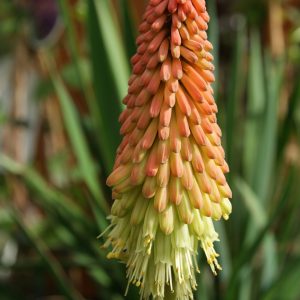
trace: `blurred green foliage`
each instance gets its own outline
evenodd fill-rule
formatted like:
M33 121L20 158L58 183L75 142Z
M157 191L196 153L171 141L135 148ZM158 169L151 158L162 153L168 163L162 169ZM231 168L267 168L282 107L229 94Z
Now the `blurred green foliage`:
M45 299L51 295L60 295L66 299L123 299L126 285L124 266L105 258L105 251L100 249L101 241L95 238L107 226L106 217L111 202L109 191L105 186L105 179L112 167L116 148L120 142L118 116L123 107L121 100L125 96L130 69L129 60L134 51L137 21L133 2L98 0L70 2L63 0L59 2L60 21L64 26L65 51L71 60L58 70L58 57L54 49L61 40L37 47L31 44L33 31L25 29L32 26L28 7L4 0L0 5L0 61L8 56L14 57L14 48L22 38L34 54L42 57L48 76L41 78L37 84L39 92L35 93L42 105L49 94L56 95L67 140L67 151L46 159L47 176L39 169L38 155L33 153L30 160L25 163L10 157L0 149L0 299ZM229 181L233 189L233 214L228 222L216 224L222 242L217 245L223 270L215 279L200 256L202 269L196 299L231 299L295 300L300 298L300 286L296 283L300 276L300 237L299 233L300 193L299 179L300 103L300 17L296 8L280 5L282 12L289 23L289 30L283 30L285 45L282 53L274 54L266 36L269 7L266 1L252 1L234 2L223 10L222 2L208 1L208 7L211 18L209 36L213 43L216 68L216 95L219 106L219 120L224 133L223 138L231 171ZM30 203L41 213L33 220L15 203L13 189L15 181L26 188ZM2 127L10 123L10 117L0 110ZM132 287L127 299L138 299L138 292ZM76 99L78 92L86 107L84 111ZM54 179L59 172L58 184ZM279 34L270 30L269 35ZM70 154L73 162L69 165ZM82 29L78 35L78 25Z

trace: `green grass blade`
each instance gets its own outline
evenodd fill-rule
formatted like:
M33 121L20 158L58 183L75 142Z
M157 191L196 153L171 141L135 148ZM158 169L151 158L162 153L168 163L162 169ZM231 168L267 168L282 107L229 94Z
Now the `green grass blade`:
M249 300L253 299L252 298L252 294L251 296L253 281L253 277L251 277L252 273L251 274L252 271L250 266L244 266L240 271L240 281L238 291L238 299Z
M300 291L299 287L297 283L300 277L300 257L295 258L295 262L287 266L282 273L279 280L277 280L271 288L265 292L265 294L259 299L266 300L281 300L279 299L292 300L299 299L300 295Z
M80 119L78 114L70 97L61 80L57 74L52 74L52 79L54 87L60 101L61 106L64 120L67 131L73 147L74 152L78 161L79 167L81 171L82 176L90 190L93 195L100 205L104 211L108 211L108 207L98 181L97 170L94 162L90 154L88 147L87 142L82 129L80 125Z
M83 300L83 298L71 283L68 279L62 268L60 264L56 259L51 253L46 244L42 240L35 237L31 231L26 225L23 221L21 215L15 209L11 209L11 215L14 220L33 247L37 252L40 256L49 270L61 291L66 298L70 300Z
M232 274L224 299L229 300L234 299L235 294L238 289L238 280L240 276L240 273L244 266L251 263L253 258L257 253L270 229L276 219L280 214L290 193L292 184L294 180L294 173L290 173L286 181L285 188L282 192L280 199L273 207L272 211L269 216L265 225L259 229L258 229L254 239L243 247L243 249L240 249L240 253L238 257L234 261ZM237 183L239 184L241 183L238 179ZM246 190L246 196L248 193ZM254 209L252 213L254 214ZM253 195L253 193L250 194Z
M267 99L266 116L263 121L262 134L257 151L259 153L256 166L254 173L254 184L253 188L262 203L266 203L268 199L272 199L274 193L270 193L272 188L276 188L272 180L275 178L274 173L274 165L276 154L277 124L278 106L281 90L284 69L284 65L282 60L278 62L272 62L270 58L267 55L266 60L267 80L266 84L267 88ZM265 260L262 278L262 286L269 286L278 273L278 261L274 237L268 236L264 244L264 250Z
M280 131L277 148L278 148L277 154L277 158L278 160L282 160L283 153L292 132L295 113L300 101L300 74L296 74L295 78L297 78L296 83L295 81L294 86L290 97L288 103L289 103L288 107L288 111L286 115L282 126Z
M93 91L87 83L85 79L86 69L82 63L82 58L80 54L80 50L78 48L78 41L76 36L76 32L74 27L74 23L71 18L71 11L70 6L66 0L62 0L60 3L63 19L65 23L66 27L69 47L73 63L74 63L75 74L78 79L79 86L88 104L92 123L93 125L93 131L94 135L99 134L100 136L97 140L100 147L100 151L102 155L103 159L103 164L106 170L106 172L110 171L113 164L113 158L112 154L114 150L113 146L110 147L110 143L100 138L106 136L106 131L104 125L102 121L102 114L100 110Z
M136 50L135 37L136 39L137 32L133 19L132 12L130 8L130 1L126 0L119 0L118 2L121 10L122 17L122 28L124 35L124 43L126 48L127 56L128 61L129 61L131 57L135 54Z
M240 98L243 88L243 82L245 82L245 68L243 62L245 58L246 48L246 32L245 19L240 19L237 25L236 43L235 44L234 51L231 74L230 79L228 83L229 87L227 100L226 121L226 151L228 163L232 171L234 171L237 165L236 161L236 157L234 154L235 137L237 136L237 128L239 128L236 123L238 109L240 108L238 101Z
M235 186L242 196L242 200L243 200L250 214L250 215L254 221L253 222L257 228L262 228L265 224L267 221L267 216L265 212L265 210L261 203L261 202L257 196L251 188L245 181L240 178L235 178Z
M86 221L88 218L78 206L62 193L53 187L49 186L49 185L35 170L25 166L18 163L6 156L0 154L0 166L7 172L14 175L21 176L28 185L40 195L43 200L44 205L46 205L47 210L51 213L57 210L63 213L64 217L68 220L72 220L79 223L83 226L88 226Z
M225 226L224 222L216 222L214 225L220 237L220 243L217 243L216 246L217 251L220 255L220 261L223 271L219 274L222 284L226 284L229 280L230 275L232 271L232 259L230 253L230 246L228 237L226 233Z
M281 232L278 237L280 241L281 245L283 245L287 247L291 247L290 246L291 241L295 242L295 234L298 230L299 216L298 218L299 213L298 209L299 205L299 201L297 201L298 196L300 193L300 188L298 182L294 183L293 188L291 194L292 196L288 198L288 201L286 202L285 209L287 212L289 217L284 220L284 226L282 226L282 228ZM299 168L295 165L292 165L288 170L288 174L292 174L294 177L299 178L300 172ZM282 259L283 260L290 254L286 253L285 254Z
M252 30L250 38L250 56L249 67L248 90L248 98L245 133L244 148L244 167L247 181L252 183L254 179L255 170L257 155L261 149L259 143L261 139L262 122L264 110L265 109L266 97L265 83L262 53L260 41L260 36L257 30Z
M102 24L104 20L100 20L101 14L105 14L108 10L110 12L108 4L104 1L88 1L88 17L87 21L90 49L90 54L92 63L94 87L96 96L96 101L101 114L101 120L104 129L101 133L101 139L105 145L105 147L109 149L109 153L107 153L109 168L105 171L110 172L113 166L115 153L121 139L119 132L120 126L118 120L121 111L124 107L121 100L126 94L128 74L127 70L122 72L122 64L119 65L119 69L121 77L126 77L126 84L122 82L122 78L118 79L118 71L113 72L113 67L109 58L108 60L108 55L112 56L112 52L116 51L121 53L114 53L118 57L122 57L126 55L123 52L122 47L118 47L120 40L115 45L111 45L111 40L108 45L106 39L109 39L106 29L110 28L108 31L113 35L117 35L111 37L112 40L119 39L114 23L112 27L106 27L113 22L113 17L110 15L104 17L110 19L108 24ZM100 10L102 5L104 7L104 11ZM113 60L114 66L117 60ZM109 49L113 46L113 50ZM126 61L126 58L121 59ZM106 38L103 35L105 34Z
M196 300L208 300L210 299L208 291L209 287L208 289L206 282L207 278L206 279L205 275L203 271L202 273L198 275L197 282L198 286L197 290L195 294L196 298Z
M268 220L268 216L265 211L264 207L260 200L247 184L246 182L239 178L236 178L235 183L236 188L240 192L245 203L249 211L251 216L249 228L246 240L247 245L256 238L257 231L263 228L267 224ZM276 250L276 244L275 239L273 234L268 233L263 241L264 254L263 275L263 285L269 285L274 279L277 275L278 269L278 260Z
M276 150L277 129L278 117L277 119L278 111L278 107L283 78L284 66L283 60L276 62L271 62L270 58L267 56L266 62L267 78L267 93L268 95L267 100L266 115L264 119L262 130L262 136L257 151L259 153L255 172L254 189L257 193L258 197L262 199L263 203L266 203L270 187L271 179L273 178L272 174L274 170L274 166Z
M95 225L98 220L100 222L99 226L101 230L107 226L105 222L102 224L100 220L105 221L103 216L94 222L82 209L61 192L50 186L44 180L36 171L28 167L26 167L12 160L5 156L1 155L0 158L0 167L2 168L7 172L21 177L37 196L33 198L44 210L47 214L47 220L53 223L53 228L58 224L66 231L62 234L67 234L75 244L72 251L73 254L85 254L98 260L97 268L100 269L98 274L108 274L103 267L104 254L99 249L99 242L95 240L99 230ZM104 281L99 283L106 287L107 283L104 277L102 277ZM69 243L65 237L61 243L66 243L65 246Z
M127 63L124 47L115 21L116 17L113 10L111 1L105 0L99 1L91 0L91 5L95 11L97 18L98 23L97 25L102 36L104 43L105 50L114 78L119 99L125 96L127 91L127 83L129 75L129 71L128 62Z
M59 2L62 14L63 19L65 23L66 28L69 47L71 54L72 59L74 63L75 68L77 77L78 77L78 82L82 91L85 95L86 101L90 98L87 94L87 88L85 83L84 76L83 77L84 72L80 63L80 56L78 46L78 42L76 38L76 35L74 25L71 19L70 10L70 8L67 1L63 0Z

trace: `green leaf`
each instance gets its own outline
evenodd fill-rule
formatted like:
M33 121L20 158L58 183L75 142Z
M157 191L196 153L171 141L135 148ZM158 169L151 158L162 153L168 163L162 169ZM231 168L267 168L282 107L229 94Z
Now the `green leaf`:
M265 117L261 129L262 134L257 147L257 161L254 173L255 175L253 189L261 200L266 203L270 188L270 184L273 177L274 166L276 150L277 128L277 120L279 99L280 97L284 71L284 62L282 59L278 61L272 62L270 57L266 56L267 83L267 104Z
M110 7L106 1L94 1L92 0L88 2L88 21L87 19L90 49L90 54L92 63L94 87L96 96L96 102L100 112L100 118L103 128L99 135L106 149L105 153L108 154L104 157L108 160L106 171L107 173L111 171L114 162L115 152L121 140L119 132L120 126L118 120L121 111L124 107L121 100L126 94L127 88L127 81L129 74L127 67L123 67L126 60L123 48L118 46L121 41L115 25L113 16ZM106 25L103 21L109 17L109 21ZM112 55L116 55L117 59L113 59ZM118 59L124 61L119 64ZM117 40L116 45L111 43Z
M251 243L256 237L258 230L262 229L266 225L268 221L268 217L262 204L260 200L247 184L246 182L239 178L235 178L235 185L238 191L239 190L246 205L251 215L251 217L248 232L246 239L247 244ZM268 233L263 241L264 255L264 261L263 268L264 266L263 279L263 285L269 285L274 279L277 275L278 269L278 260L276 250L276 245L275 238L272 233Z
M111 278L105 273L99 264L100 263L95 260L95 258L88 256L83 253L79 253L78 255L74 255L73 260L79 265L84 266L95 280L103 286L108 287L112 282L111 283Z
M52 80L60 102L64 119L65 125L73 147L74 152L76 156L83 178L88 186L93 195L100 205L104 211L108 211L108 207L98 181L97 170L94 162L90 154L87 143L80 124L80 119L72 101L61 80L57 74L52 74Z
M76 72L72 72L72 79L81 89L89 107L93 128L93 134L95 135L99 134L101 136L95 141L99 148L103 159L103 163L106 173L111 170L114 158L112 155L114 152L116 146L112 144L108 137L106 127L108 124L104 122L103 114L101 108L98 104L93 91L89 83L91 75L90 64L84 64L85 59L81 56L78 47L78 39L76 36L76 32L74 23L71 17L71 11L70 6L66 0L61 0L60 5L61 9L68 33L67 38L68 36L69 47L72 58L74 70ZM91 51L97 51L97 55L99 55L99 44L95 44ZM66 74L66 70L64 70L63 75L69 75L70 71ZM116 128L116 132L118 132L118 127L114 126L112 128ZM107 116L111 118L111 115ZM103 74L104 70L102 70Z
M262 133L257 150L258 153L256 167L254 171L254 183L253 188L260 200L265 204L274 194L270 192L276 187L272 180L275 176L273 175L275 170L274 166L276 154L277 123L278 107L281 91L284 68L283 60L273 62L269 56L266 56L266 60L267 79L266 83L267 91L267 101L266 112L261 129ZM262 286L268 286L273 281L277 274L278 270L278 261L275 241L274 237L268 236L264 244L264 253L265 261L262 279Z
M22 177L26 183L40 195L43 199L43 203L49 212L52 213L58 210L63 214L66 219L70 221L77 222L83 226L87 226L87 217L83 211L72 201L62 193L53 187L52 187L33 169L23 165L17 162L2 154L0 154L0 166L7 172Z
M80 249L74 248L73 252L80 251L86 251L96 257L101 257L95 238L98 233L99 228L95 230L95 222L80 208L76 204L63 194L54 188L49 186L37 172L14 161L5 156L0 155L0 166L10 173L16 175L21 176L24 180L40 197L33 197L34 200L39 202L41 206L47 213L47 217L52 220L53 220L54 224L59 224L65 227L72 233L74 238L77 242L77 246ZM105 222L105 218L102 218L96 222ZM101 225L101 230L105 229L106 224ZM87 232L92 233L91 235L86 235Z
M72 62L74 63L75 74L77 78L76 79L78 86L80 86L85 96L86 100L89 100L89 97L87 93L87 88L85 77L86 72L85 70L85 66L82 62L82 58L80 57L80 53L78 47L78 41L76 37L76 34L73 22L72 23L70 12L70 8L66 0L63 0L59 2L61 9L66 28L68 32L67 36L69 44L69 49L71 53L72 58Z
M100 1L90 0L91 6L95 11L97 18L97 23L94 25L98 26L100 32L104 42L105 51L115 80L118 95L119 99L123 98L126 94L127 90L127 83L129 75L129 70L124 48L119 31L115 22L116 18L112 5L111 1L105 0Z
M77 88L81 86L80 80L79 82L77 74L77 69L74 63L71 63L67 65L62 69L61 74L63 80L69 87ZM80 66L81 73L83 84L86 88L91 81L91 68L90 63L87 59L83 58L80 58L78 62Z
M228 282L230 275L232 271L232 259L230 253L230 246L228 237L226 233L225 226L224 222L220 221L222 222L215 222L214 224L217 232L218 232L220 239L221 242L216 244L216 247L217 251L220 255L220 263L223 269L219 276L220 276L221 280L221 282L226 284Z
M225 300L229 300L234 299L235 294L238 289L238 280L245 265L250 265L253 258L262 244L272 225L276 219L280 214L286 202L287 197L289 196L294 177L294 173L290 173L286 180L285 188L284 188L277 204L272 207L272 211L267 219L266 224L262 228L257 230L255 237L248 243L239 250L239 254L236 258L233 264L233 268L232 275L229 282L227 292L226 290ZM252 191L250 195L248 188L245 193L246 199L248 195L254 196ZM252 207L252 213L255 218L255 211ZM237 183L239 184L243 182L238 180ZM260 219L262 222L264 217L260 217ZM245 190L242 186L241 192ZM256 203L255 205L260 205Z
M293 127L293 123L295 116L296 111L297 113L297 108L299 104L300 98L300 74L296 73L294 77L296 78L288 103L288 110L281 128L277 145L278 150L277 153L277 159L281 161L282 160L285 147L286 147L292 132Z
M265 107L266 99L265 81L261 46L260 41L260 36L257 30L252 30L250 38L250 56L249 67L248 90L248 97L246 121L244 147L244 160L245 172L247 181L252 183L254 179L255 169L257 157L257 153L262 151L259 143L261 139L261 133L263 126L263 115Z
M299 299L300 295L300 291L299 286L297 283L300 277L300 256L295 261L295 262L287 266L283 271L280 277L280 279L275 282L270 289L265 292L265 294L259 299L266 300L282 300L280 299L292 300Z
M239 192L240 192L243 197L242 198L245 204L249 211L251 216L254 221L253 223L257 228L261 228L266 225L267 220L267 216L265 212L265 210L257 196L251 188L245 181L240 178L235 178L235 186Z
M238 146L235 137L240 134L239 130L239 126L237 126L237 115L240 105L239 100L241 96L244 86L243 82L245 82L245 68L243 63L245 59L247 41L246 38L246 28L244 19L239 19L237 26L236 41L231 66L232 64L230 79L228 83L228 89L226 117L226 149L227 159L232 171L236 168L237 164L236 160L236 156L234 154L234 146Z
M14 220L33 247L37 252L40 256L49 270L61 291L66 298L70 300L79 300L83 298L71 283L64 272L60 264L57 260L51 253L46 244L42 240L35 237L31 231L26 225L23 221L21 216L19 212L11 207L11 215Z
M135 38L137 34L137 31L134 25L135 25L133 21L133 13L131 9L130 10L131 5L129 0L118 0L119 6L121 10L122 17L122 30L124 34L124 39L125 43L124 44L126 48L127 56L128 61L129 61L131 57L135 54L136 50Z

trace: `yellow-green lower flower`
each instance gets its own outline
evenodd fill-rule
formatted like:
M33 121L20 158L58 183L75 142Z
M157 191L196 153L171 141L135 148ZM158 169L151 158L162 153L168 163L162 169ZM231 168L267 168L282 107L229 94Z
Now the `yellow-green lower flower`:
M128 282L140 287L141 298L189 300L193 298L193 291L197 287L196 274L199 270L197 263L198 251L201 247L214 274L221 268L217 260L218 255L214 248L214 242L218 240L218 235L214 229L213 220L228 219L231 212L231 191L224 174L229 171L221 144L222 133L217 123L217 107L213 97L211 84L214 80L211 50L212 46L207 39L206 30L209 19L204 0L150 0L141 24L139 28L140 34L137 40L138 50L132 59L133 73L129 81L128 94L123 101L126 107L120 118L123 140L118 149L114 169L106 183L112 187L113 202L105 247L112 248L107 257L118 259L126 263Z
M163 299L166 293L170 292L175 294L174 299L188 299L192 298L192 290L196 289L195 272L199 272L197 261L198 248L199 244L203 248L213 272L216 273L216 269L221 269L216 258L218 256L213 247L213 242L218 240L218 236L214 229L211 218L201 216L198 211L194 211L195 215L192 223L188 225L183 223L178 219L176 212L172 212L172 205L170 208L173 220L173 225L168 223L168 219L166 216L161 222L166 224L159 225L160 219L153 207L153 203L149 202L146 213L140 223L132 226L129 218L123 218L121 222L117 217L112 217L112 223L114 227L109 236L107 246L110 242L113 246L113 251L107 256L110 258L118 258L125 261L128 269L127 274L129 282L141 287L141 294L143 298L148 299L151 295L156 299Z

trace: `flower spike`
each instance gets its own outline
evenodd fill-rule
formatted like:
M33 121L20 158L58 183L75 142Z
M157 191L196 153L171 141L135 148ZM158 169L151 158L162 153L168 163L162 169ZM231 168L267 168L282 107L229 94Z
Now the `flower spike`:
M193 299L193 291L197 286L195 273L199 271L197 261L198 249L202 248L212 271L215 275L221 268L217 260L218 256L212 244L219 239L212 222L223 218L227 220L232 210L230 199L232 194L224 176L229 170L221 143L222 134L216 119L217 107L213 95L211 84L215 79L213 73L213 58L209 51L213 48L207 37L206 31L208 27L209 18L204 0L150 0L138 31L137 52L132 58L133 74L129 80L128 94L123 101L126 108L119 118L123 140L117 151L117 155L113 171L106 181L111 188L114 200L110 218L111 224L106 232L107 238L104 246L112 249L108 256L126 262L128 282L140 287L141 299L167 299L186 300Z

